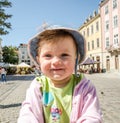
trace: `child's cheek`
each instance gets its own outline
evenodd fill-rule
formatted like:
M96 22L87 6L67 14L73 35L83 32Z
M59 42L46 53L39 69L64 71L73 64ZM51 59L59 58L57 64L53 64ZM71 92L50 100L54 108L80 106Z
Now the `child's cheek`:
M44 61L41 63L41 70L45 71L50 68L48 67L50 66L48 62Z

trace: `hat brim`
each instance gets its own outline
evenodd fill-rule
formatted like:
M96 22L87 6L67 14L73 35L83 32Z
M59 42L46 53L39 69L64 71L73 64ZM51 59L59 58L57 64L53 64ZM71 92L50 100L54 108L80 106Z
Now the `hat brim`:
M80 34L81 33L76 30L71 29L71 28L60 27L56 27L52 26L54 27L49 27L44 29L32 38L29 40L28 45L28 53L30 57L36 66L38 66L37 59L36 60L37 52L37 46L38 48L37 44L39 40L40 41L38 38L38 36L42 33L47 30L64 30L70 33L74 38L76 42L78 50L78 55L80 56L79 63L80 63L84 60L86 51L85 46L85 41L84 37Z

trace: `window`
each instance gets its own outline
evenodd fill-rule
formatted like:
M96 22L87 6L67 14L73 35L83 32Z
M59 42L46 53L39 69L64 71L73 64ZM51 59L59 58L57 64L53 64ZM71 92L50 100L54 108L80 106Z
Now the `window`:
M106 40L106 47L109 47L110 46L109 41L109 37L107 37Z
M108 6L109 5L105 6L105 14L108 14Z
M87 36L89 36L89 28L87 28Z
M106 56L107 59L109 59L109 56Z
M99 38L97 38L97 48L100 47Z
M100 61L100 56L96 56L96 61L100 62L98 61Z
M93 29L93 24L91 27L91 34L95 33L94 32Z
M22 56L22 60L23 59L26 57Z
M117 27L118 27L118 18L116 14L113 18L113 22L114 28Z
M114 36L114 44L118 44L119 40L118 42L118 34L117 34L115 35Z
M96 32L99 31L99 22L96 22Z
M83 31L83 35L85 36L85 31Z
M117 8L117 0L113 0L113 9Z
M109 29L109 21L106 21L106 26L105 24L106 27L105 28L107 32Z
M90 42L88 42L88 51L90 51Z
M119 59L118 55L115 55L115 69L119 69Z
M92 49L94 49L94 40L92 40Z

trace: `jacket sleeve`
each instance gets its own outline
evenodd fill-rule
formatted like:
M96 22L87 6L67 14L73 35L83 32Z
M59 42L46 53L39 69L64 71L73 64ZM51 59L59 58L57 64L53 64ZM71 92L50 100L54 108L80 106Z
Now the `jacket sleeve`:
M97 95L96 90L94 86L89 80L85 79L79 84L81 85L77 87L75 92L74 95L73 108L72 115L75 115L71 117L71 120L72 118L71 123L102 123L102 114L100 109L99 102ZM73 120L74 119L76 120Z
M44 123L43 119L42 104L42 100L41 102L42 96L40 92L40 83L37 82L36 79L34 79L30 86L28 90L27 89L26 97L25 101L22 103L22 107L21 107L19 116L18 121L18 123Z

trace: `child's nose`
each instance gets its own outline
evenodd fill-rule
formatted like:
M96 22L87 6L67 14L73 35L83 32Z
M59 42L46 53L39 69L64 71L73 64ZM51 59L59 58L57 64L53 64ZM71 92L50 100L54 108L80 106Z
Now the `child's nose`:
M59 57L54 57L52 61L53 66L54 65L58 65L61 64L62 61L61 60Z

